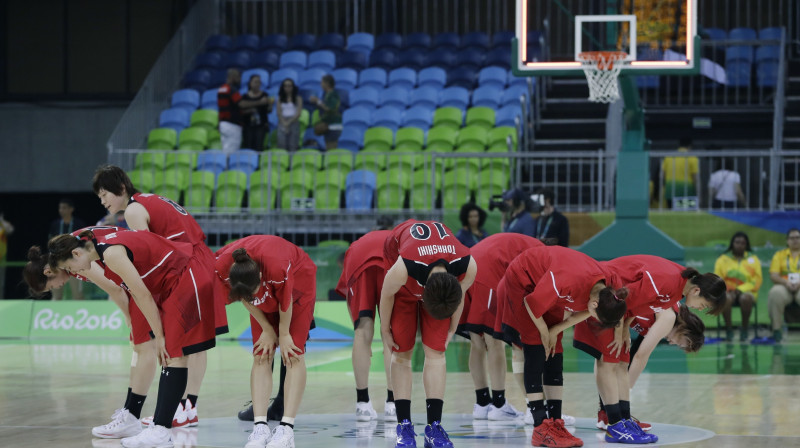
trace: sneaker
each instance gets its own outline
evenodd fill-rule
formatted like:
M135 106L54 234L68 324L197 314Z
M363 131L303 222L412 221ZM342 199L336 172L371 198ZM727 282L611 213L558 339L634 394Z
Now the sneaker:
M172 427L182 427L189 426L189 422L187 416L185 405L190 405L188 399L184 402L180 402L176 411L172 423Z
M407 420L404 420L396 426L396 447L412 447L416 448L416 442L415 437L416 435L414 431L413 423Z
M627 427L633 431L636 432L645 439L650 441L647 443L654 443L658 441L658 436L651 434L645 433L641 427L637 423L632 420L625 420Z
M278 398L276 395L276 398L272 400L272 402L268 408L267 417L267 421L279 421L283 418L284 408L283 398Z
M605 441L609 443L641 444L650 443L650 438L629 427L626 423L626 420L622 420L614 424L607 426L605 437Z
M252 401L249 401L245 406L247 407L238 413L238 419L242 421L254 421L254 415Z
M121 440L121 445L126 448L171 448L174 446L171 435L170 429L159 425L151 425L143 430L136 436L125 438Z
M608 420L606 412L603 410L599 410L598 413L596 426L597 428L602 430L606 430L608 425Z
M295 448L293 428L285 425L278 425L273 432L271 441L265 446L268 448Z
M524 418L524 424L527 425L531 426L535 423L534 422L533 416L530 410L526 408L526 410Z
M182 425L179 423L177 426L175 421L173 421L173 427L180 427L184 426L189 427L196 427L199 422L198 416L197 407L191 404L191 401L187 398L184 404L184 416L185 418Z
M392 400L392 402L385 402L384 413L384 419L390 421L397 422L397 417L395 404Z
M576 417L565 414L562 414L562 421L563 419L565 425L568 426L575 426L576 424Z
M545 419L542 424L534 428L533 434L531 440L532 446L541 446L555 448L567 448L583 446L583 442L570 434L563 426L563 420Z
M362 422L366 422L377 419L377 413L374 409L370 400L369 402L357 402L355 414L356 414L356 421Z
M637 424L644 431L649 431L652 429L652 425L648 423L645 423L640 421L636 418L632 416L630 420L631 420Z
M482 406L476 403L473 407L473 411L472 416L474 420L484 420L488 419L488 415L491 405Z
M272 432L268 425L264 424L255 424L252 431L248 437L248 441L245 446L245 448L265 448L270 441L272 437Z
M510 403L507 400L501 408L497 408L491 404L488 414L488 420L497 421L509 421L516 420L523 417L523 414L515 409Z
M435 421L425 427L424 434L424 448L453 448L453 443L451 442L447 433L442 427L440 421Z
M748 329L740 329L740 336L739 341L742 342L747 342L749 338L749 333Z
M551 433L557 433L554 438L558 445L557 446L565 448L578 447L583 447L583 441L575 436L566 429L564 419L552 419L551 427Z
M117 410L113 413L111 422L104 425L92 428L92 436L100 438L116 439L135 436L141 432L142 428L137 418L132 415L128 410L123 408Z

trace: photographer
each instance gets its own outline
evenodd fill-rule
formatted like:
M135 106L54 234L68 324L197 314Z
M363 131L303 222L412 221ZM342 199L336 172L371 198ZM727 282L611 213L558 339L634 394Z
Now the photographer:
M528 211L528 205L529 199L522 190L516 188L504 192L502 196L503 204L490 203L490 210L496 207L500 209L503 213L501 221L501 225L503 232L518 233L530 236L534 236L535 227L533 219Z
M569 243L569 224L567 218L556 209L553 204L554 196L553 192L548 189L540 189L533 195L533 200L537 205L541 207L539 217L536 221L533 236L547 245L558 245L568 247Z

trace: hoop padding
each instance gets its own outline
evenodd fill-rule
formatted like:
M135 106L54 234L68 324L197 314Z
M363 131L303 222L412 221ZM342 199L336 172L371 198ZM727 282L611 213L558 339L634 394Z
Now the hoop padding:
M625 59L628 55L624 52L614 51L594 51L590 52L583 52L578 55L578 59L581 63L589 85L590 93L589 100L593 102L604 103L610 103L614 102L620 98L617 80Z

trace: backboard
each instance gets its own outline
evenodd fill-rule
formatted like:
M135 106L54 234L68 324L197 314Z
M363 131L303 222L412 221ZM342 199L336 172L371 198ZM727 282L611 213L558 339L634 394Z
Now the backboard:
M583 71L576 55L585 51L621 51L627 53L621 74L637 75L676 74L693 74L699 72L697 24L697 0L516 0L516 40L513 48L512 69L517 76L583 76Z

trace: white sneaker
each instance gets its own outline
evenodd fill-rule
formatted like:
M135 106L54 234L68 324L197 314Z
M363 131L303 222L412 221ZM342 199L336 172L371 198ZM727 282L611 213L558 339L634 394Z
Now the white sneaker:
M526 408L526 410L524 420L525 425L533 426L534 422L533 416L531 412L530 413L530 409Z
M474 420L486 420L488 417L489 409L491 405L481 406L476 403L473 407L473 411L472 416Z
M267 424L255 424L251 433L248 437L248 441L245 446L245 448L264 448L271 439L272 438L272 434L271 430Z
M374 409L371 400L367 402L357 402L355 414L356 414L356 421L362 422L366 422L377 419L377 413Z
M190 400L186 399L183 403L179 404L179 406L174 417L172 426L173 428L188 427L196 427L198 423L197 407L192 405Z
M576 418L573 416L568 415L562 413L562 419L564 422L565 426L575 426L576 424Z
M112 416L112 420L107 424L92 428L92 435L99 438L107 438L116 439L134 436L142 431L141 423L125 408L116 410Z
M491 404L487 416L488 420L495 421L511 421L516 420L523 417L523 414L515 409L508 400L501 408L497 408Z
M384 419L390 421L397 422L396 407L394 402L385 402L384 411Z
M294 435L293 428L283 425L278 425L274 430L272 434L272 439L267 446L267 448L295 448Z
M165 427L158 425L152 425L141 431L137 436L125 438L121 440L121 445L126 448L172 448L174 445L171 436L171 430Z

